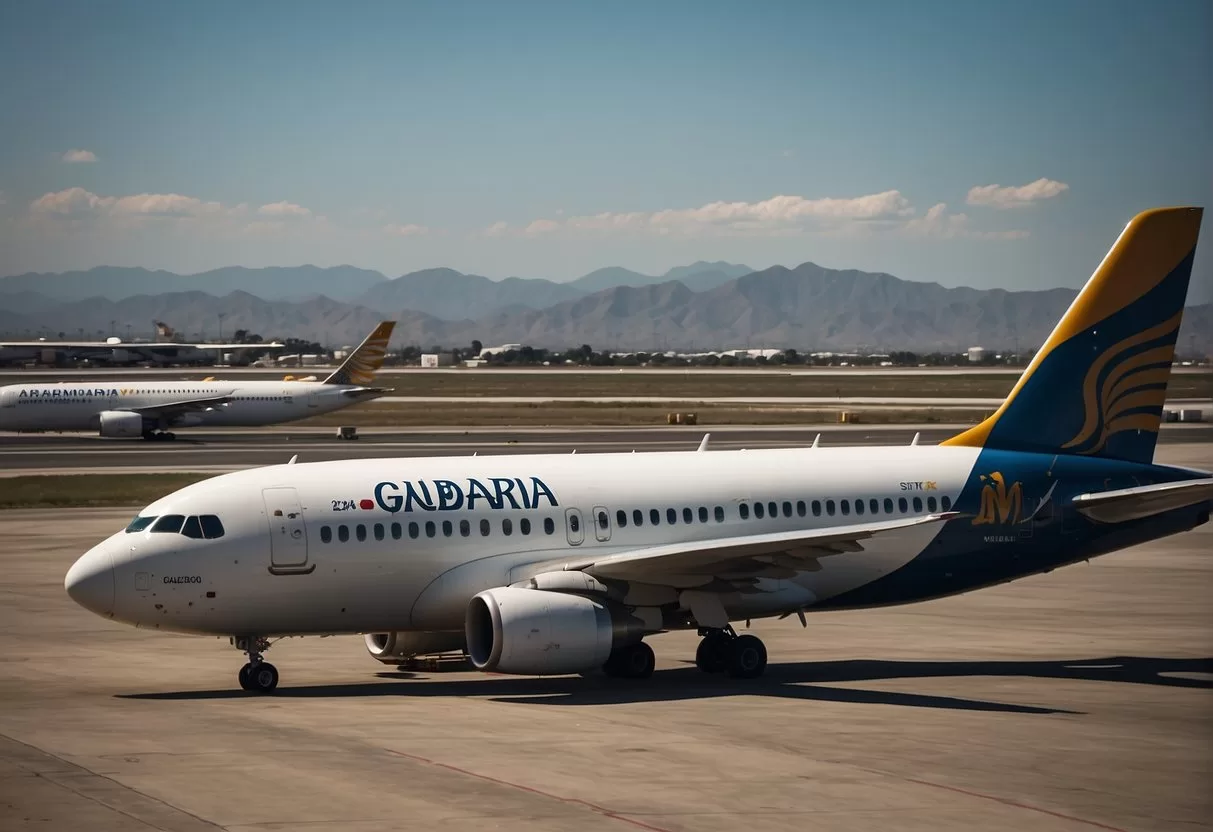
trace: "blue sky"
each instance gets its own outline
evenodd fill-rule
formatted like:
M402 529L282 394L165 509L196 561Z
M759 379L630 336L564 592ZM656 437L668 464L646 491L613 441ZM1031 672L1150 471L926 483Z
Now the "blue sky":
M514 275L569 279L606 264L655 273L697 259L727 259L756 267L812 261L958 285L1034 288L1081 285L1126 221L1137 211L1160 204L1210 204L1213 186L1213 7L1205 0L1032 2L1004 3L316 3L11 2L0 7L0 274L118 264L195 271L222 265L354 264L397 274L438 264L497 277ZM1205 239L1192 300L1210 299L1213 240Z

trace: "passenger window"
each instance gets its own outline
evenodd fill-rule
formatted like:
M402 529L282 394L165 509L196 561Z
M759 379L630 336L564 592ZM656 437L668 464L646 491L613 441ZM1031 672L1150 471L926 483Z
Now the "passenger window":
M204 536L208 539L217 539L224 536L224 528L219 518L214 515L201 515L199 519Z
M568 517L569 530L575 534L581 531L580 524L580 515L576 513L570 513Z
M470 522L466 519L462 519L460 522L460 532L461 536L466 537L470 536L471 529Z
M667 523L672 525L677 523L677 511L673 508L667 508L666 513Z
M643 524L643 515L641 510L637 509L633 511L633 519L634 525L638 527Z
M786 501L782 503L782 508L784 517L792 517L792 506L791 502Z
M150 531L154 533L179 533L186 517L182 515L163 515L152 526Z
M880 508L878 499L873 498L869 500L869 507L870 513L874 514L879 513Z
M359 542L362 542L366 540L367 534L366 527L362 524L358 524L355 528L356 537Z
M437 527L434 521L426 521L424 526L426 535L429 539L435 537L437 533Z
M942 510L946 512L951 510L952 504L950 497L944 495L941 499L941 506Z
M721 506L716 506L714 509L714 515L715 521L719 523L724 522L725 516L724 508Z
M708 509L704 506L700 506L698 509L698 518L700 522L706 523L708 520Z
M486 537L490 535L491 529L491 525L489 519L482 519L480 522L480 531L481 535Z
M511 535L513 530L512 525L512 521L508 518L503 518L502 523L502 530L504 534L508 536Z
M125 533L133 533L142 531L150 525L156 520L156 516L136 516L125 529Z
M660 510L653 508L655 509L650 509L649 515L650 523L653 525L659 525L660 521Z
M527 518L522 518L519 522L519 526L520 532L524 535L529 535L531 532L531 521ZM602 518L606 518L605 512L602 512Z
M894 511L894 506L893 502L891 498L885 498L883 502L885 512L891 515Z
M627 523L627 513L623 510L617 510L616 517L617 526L621 528L626 527Z
M332 542L332 532L330 527L326 525L321 527L320 533L321 541L326 544Z
M688 524L693 523L693 513L690 507L684 507L682 510L683 521Z
M855 502L855 511L857 515L863 515L865 510L864 501L861 499L857 499Z
M756 502L753 507L754 515L756 519L763 519L765 512L764 504L760 502Z
M195 539L202 539L203 535L199 519L195 516L189 516L186 520L182 527L181 533L187 537Z
M915 513L921 513L923 509L922 500L920 497L913 497L913 507Z
M384 540L385 536L385 531L384 527L380 522L373 525L373 532L375 540L380 541Z
M818 500L813 500L811 504L812 512L813 516L821 516L821 502Z
M545 533L549 535L553 534L555 529L555 525L553 519L547 516L544 520L544 529Z
M444 520L442 523L442 532L445 537L451 537L453 534L453 526L452 522L448 520Z
M599 528L604 530L608 528L609 522L609 518L607 512L604 510L599 510L596 515Z
M826 513L830 516L834 516L835 512L835 504L833 500L826 499L825 503Z
M927 505L928 511L933 512L937 512L937 500L935 496L931 496L927 498Z
M411 539L417 539L420 534L420 528L418 522L410 522L408 526L408 534Z
M739 513L740 517L744 520L749 519L750 513L748 504L744 503L739 503Z
M401 524L397 522L393 522L390 528L392 540L401 540L403 533L403 529Z
M848 499L844 499L840 501L841 515L850 515L850 507Z
M801 500L796 502L796 509L798 517L805 517L807 512L807 507L805 501Z
M778 505L773 501L768 503L768 510L770 518L777 518L779 515Z
M908 503L906 498L902 497L898 499L898 506L900 513L907 513L909 509L908 508Z
M344 543L349 541L349 531L348 527L344 525L340 525L337 529L339 543L340 542Z

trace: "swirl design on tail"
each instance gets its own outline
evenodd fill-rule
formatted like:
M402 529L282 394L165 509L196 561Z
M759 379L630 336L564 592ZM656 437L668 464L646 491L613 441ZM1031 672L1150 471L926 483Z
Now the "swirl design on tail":
M354 385L363 386L373 383L375 374L383 365L391 335L395 325L395 321L385 321L380 323L346 359L340 367L324 381L328 384Z

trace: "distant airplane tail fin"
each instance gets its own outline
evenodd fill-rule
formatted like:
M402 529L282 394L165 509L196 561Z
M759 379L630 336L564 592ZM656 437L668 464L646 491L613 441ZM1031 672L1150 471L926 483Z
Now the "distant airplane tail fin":
M382 366L387 353L388 344L396 321L382 321L323 383L338 385L368 385L373 383L375 374Z
M1149 210L1133 217L998 410L986 420L942 444L1011 450L1098 456L1147 463L1152 461L1202 217L1201 208L1180 207Z

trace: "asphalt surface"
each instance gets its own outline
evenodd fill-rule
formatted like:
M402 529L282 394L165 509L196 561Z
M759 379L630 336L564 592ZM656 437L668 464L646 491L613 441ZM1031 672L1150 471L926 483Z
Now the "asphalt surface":
M1129 830L1208 829L1213 823L1213 540L1210 527L999 587L919 605L858 612L811 614L805 631L794 620L753 622L772 656L767 676L751 683L704 676L691 665L697 637L691 632L653 637L659 669L650 681L488 676L467 672L383 672L355 637L285 639L268 654L284 676L278 696L241 694L234 679L243 658L222 640L165 635L107 622L77 607L63 594L62 576L75 557L126 521L127 511L61 510L0 512L0 807L0 829L369 832L373 830L646 830L650 832L816 830ZM1213 445L1164 445L1159 460L1213 466Z
M821 446L867 444L909 444L918 432L922 444L934 444L963 430L967 425L941 426L937 424L888 427L861 425L806 428L730 426L631 428L493 428L462 430L403 430L395 428L360 428L358 441L336 440L334 428L293 428L180 431L175 442L109 439L87 434L0 434L0 476L51 472L72 473L91 471L219 471L286 462L294 455L307 462L351 458L462 455L467 454L580 453L670 450L692 450L710 432L709 450L808 446L819 433ZM1179 442L1213 443L1213 424L1165 424L1160 434L1160 444Z

